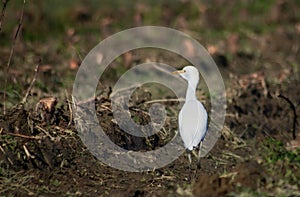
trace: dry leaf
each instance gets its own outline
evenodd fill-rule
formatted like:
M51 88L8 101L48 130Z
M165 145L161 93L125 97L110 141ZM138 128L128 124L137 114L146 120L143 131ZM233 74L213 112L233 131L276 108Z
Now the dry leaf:
M214 45L209 45L208 44L207 49L210 55L213 55L217 53L218 51L218 47Z
M238 81L239 86L243 89L247 89L250 85L255 85L259 88L263 89L263 92L265 96L266 96L268 92L265 80L265 76L263 72L257 72L250 74L241 76L239 80Z
M228 46L228 50L232 53L234 54L237 53L239 47L238 46L239 36L236 34L231 34L227 39Z
M133 19L134 21L135 26L141 26L142 24L142 22L143 18L141 13L140 12L136 12L134 15Z
M299 34L300 34L300 23L297 23L295 26L296 29Z
M124 63L124 67L126 68L130 67L131 62L132 64L133 57L131 52L126 52L125 54L124 52L123 59Z
M188 25L186 20L185 17L181 16L179 16L177 20L179 28L183 29L184 30L188 29Z
M53 66L49 64L44 64L46 65L42 65L39 67L39 71L41 72L45 72L49 71L53 69Z
M185 50L184 50L187 57L193 57L195 56L195 52L194 47L191 41L189 40L184 40L183 45L185 48Z
M286 79L287 79L291 72L289 69L284 69L278 74L277 78L280 83L282 82Z
M57 102L57 98L53 97L50 97L41 99L40 100L37 105L39 105L43 106L44 109L49 112L53 111L55 106L56 106Z
M74 60L76 59L71 59L69 63L69 67L71 70L75 70L78 69L79 65L78 61Z
M67 31L67 36L71 37L75 35L75 29L73 28L68 28Z
M45 122L50 123L54 117L55 107L57 103L57 98L53 97L50 97L46 98L40 99L40 101L36 104L35 111L41 119L43 121L47 121Z

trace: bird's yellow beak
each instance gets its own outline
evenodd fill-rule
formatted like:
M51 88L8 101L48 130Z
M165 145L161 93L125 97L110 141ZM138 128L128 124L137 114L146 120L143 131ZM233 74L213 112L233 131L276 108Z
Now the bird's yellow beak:
M180 74L185 73L185 70L175 70L177 71L173 71L172 74Z

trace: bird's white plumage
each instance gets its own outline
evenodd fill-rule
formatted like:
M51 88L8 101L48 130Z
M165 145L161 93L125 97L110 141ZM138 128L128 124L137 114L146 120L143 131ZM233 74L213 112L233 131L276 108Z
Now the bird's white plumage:
M206 111L201 103L197 100L190 100L186 102L185 102L179 114L179 128L180 134L184 143L185 147L190 150L194 150L192 149L197 146L204 137L207 129L207 115Z
M187 80L188 84L185 103L180 111L178 119L179 127L179 131L185 146L187 149L191 150L199 144L204 138L206 134L207 128L207 113L204 107L201 102L197 99L196 94L196 90L199 80L199 72L195 67L191 66L185 66L182 71L173 72L178 74L186 80Z

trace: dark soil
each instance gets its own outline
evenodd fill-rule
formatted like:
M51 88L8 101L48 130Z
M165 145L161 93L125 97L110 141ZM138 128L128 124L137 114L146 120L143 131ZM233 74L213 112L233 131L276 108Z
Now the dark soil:
M271 136L281 140L285 143L292 139L293 112L289 104L271 92L271 87L292 99L297 99L297 86L282 91L280 86L269 87L268 95L264 96L259 89L259 84L255 84L246 91L241 91L240 96L236 97L228 106L226 125L221 137L209 155L201 160L201 168L195 176L191 183L188 179L190 173L187 159L184 155L171 164L164 168L142 173L130 173L117 170L103 164L90 154L76 134L73 124L69 125L69 109L67 104L63 102L60 107L55 109L53 116L54 122L49 124L40 120L34 110L25 110L21 104L10 111L6 115L1 117L0 125L2 129L1 142L2 151L1 158L2 174L7 176L7 181L3 179L5 186L2 190L14 195L28 195L33 194L46 195L101 195L106 194L112 196L146 196L171 194L176 195L191 195L192 190L195 196L208 196L223 195L238 191L240 187L256 190L268 184L269 175L266 171L264 162L260 161L261 154L258 150L264 145L260 143ZM95 105L106 105L108 109L98 108L101 118L103 128L115 143L127 149L138 150L146 150L161 146L165 143L160 136L151 137L150 144L146 144L146 139L140 139L124 133L111 121L112 115L109 110L110 104L108 99L102 98ZM177 125L172 122L165 126L176 131ZM171 108L173 106L179 103L170 103ZM144 114L138 114L142 119ZM299 107L297 107L297 113L299 113ZM278 177L273 177L276 181Z

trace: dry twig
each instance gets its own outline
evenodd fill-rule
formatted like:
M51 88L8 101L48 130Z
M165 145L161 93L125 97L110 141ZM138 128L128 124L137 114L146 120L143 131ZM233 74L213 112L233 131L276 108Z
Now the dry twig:
M26 146L27 145L23 145L23 148L25 153L27 157L27 158L32 159L35 157L33 156L32 156Z
M8 77L9 69L11 64L12 58L14 54L15 47L18 36L22 25L24 13L24 10L26 1L24 0L23 6L22 7L21 14L19 20L19 22L16 33L15 34L11 48L10 54L6 67L6 75L4 85L4 96L3 109L3 113L6 114L6 92Z
M29 136L21 134L15 133L8 132L4 133L7 135L11 135L12 136L24 138L29 139L41 139L41 137L37 136Z
M26 93L23 99L22 100L21 104L25 104L31 91L34 84L36 80L38 75L38 71L40 64L40 62L36 65L34 77L31 82L29 87L28 88Z
M11 159L10 159L8 155L6 155L6 153L4 149L3 149L1 145L0 144L0 149L4 156L5 154L6 158L11 165L15 165L14 164Z
M36 128L41 131L45 133L50 139L52 141L56 140L54 139L56 138L52 136L48 133L50 132L48 132L44 129L41 127L37 125L36 124Z
M69 127L71 125L73 118L73 113L72 109L71 102L69 99L68 93L66 89L65 92L66 97L69 110L70 113L68 114L70 115L68 125Z
M185 101L185 99L181 98L176 98L174 99L160 99L147 101L142 104L146 104L157 103L164 102L176 102Z
M5 16L5 15L7 4L9 1L10 0L3 0L3 2L2 0L3 4L0 20L0 34L2 31L2 26Z

